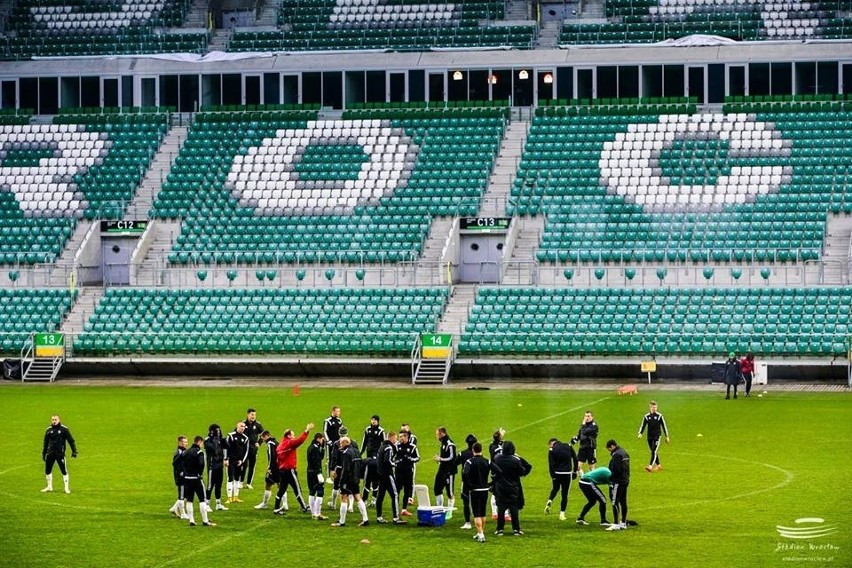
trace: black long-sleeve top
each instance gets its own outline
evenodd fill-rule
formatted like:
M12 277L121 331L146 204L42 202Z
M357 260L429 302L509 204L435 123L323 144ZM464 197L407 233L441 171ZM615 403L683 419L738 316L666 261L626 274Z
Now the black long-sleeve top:
M612 484L630 482L630 467L629 456L623 448L617 447L615 451L611 453L611 459L609 464L609 468L611 472L610 483Z
M325 447L315 440L308 446L306 459L307 463L307 472L312 473L318 473L322 471L322 463L325 453Z
M548 461L550 476L554 477L557 475L565 475L573 473L577 471L578 461L577 455L573 448L568 444L557 441L550 449L548 453Z
M76 454L77 450L75 441L69 429L61 423L47 427L44 437L42 454L43 458L49 456L60 458L64 457L66 449L66 443L71 447L72 454Z

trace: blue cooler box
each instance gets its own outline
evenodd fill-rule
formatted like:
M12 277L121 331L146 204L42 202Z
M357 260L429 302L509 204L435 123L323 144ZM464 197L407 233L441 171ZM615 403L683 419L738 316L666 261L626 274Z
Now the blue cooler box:
M417 512L418 516L418 525L425 526L444 526L446 519L445 512L443 508L434 507L436 508L418 508Z

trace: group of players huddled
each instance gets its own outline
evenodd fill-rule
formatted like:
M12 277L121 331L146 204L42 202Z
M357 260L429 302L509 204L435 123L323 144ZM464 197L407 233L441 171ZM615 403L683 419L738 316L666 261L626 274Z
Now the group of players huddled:
M227 471L226 503L240 503L240 489L252 487L259 448L266 449L267 465L263 499L254 509L269 509L273 489L277 486L272 511L279 516L289 512L288 488L292 490L302 512L321 522L328 519L322 512L326 483L333 488L327 506L340 515L331 525L338 528L346 525L347 513L357 509L361 517L358 526L369 526L368 506L376 507L376 523L407 524L408 509L414 502L416 466L420 460L417 439L406 422L396 431L387 432L380 424L380 416L373 415L363 434L360 448L340 419L340 408L335 406L324 422L323 432L314 434L308 446L306 479L309 497L305 500L297 473L297 449L307 441L315 424L309 423L300 434L288 428L279 442L257 421L255 408L248 408L246 417L224 438L219 424L211 424L206 439L196 435L190 447L186 436L179 436L172 462L177 499L169 512L195 526L194 503L197 498L203 525L213 526L208 514L213 510L228 510L222 502L222 489ZM490 460L483 457L483 444L471 433L465 438L466 449L459 452L444 426L434 432L441 449L433 458L438 467L433 488L437 507L444 509L448 520L455 509L455 479L461 467L464 529L477 528L474 539L483 543L486 508L491 493L491 517L497 521L496 535L503 535L506 520L511 520L513 535L522 535L518 513L525 502L521 478L529 474L533 467L517 453L513 442L504 439L505 430L496 430L488 447ZM605 443L611 457L608 467L595 467L598 429L593 413L587 410L577 435L567 444L555 438L549 440L548 463L552 486L544 511L549 514L556 495L561 493L559 520L564 520L571 480L579 478L578 484L587 501L575 522L586 526L585 515L597 504L600 514L600 524L610 530L627 529L627 490L630 479L629 455L612 439ZM662 435L669 442L665 421L652 400L649 413L644 416L639 431L640 439L646 430L651 456L647 472L660 470L657 451ZM606 498L599 486L608 484L614 519L611 524L606 517ZM391 518L386 520L383 514L385 498L390 502ZM429 497L418 495L418 505Z

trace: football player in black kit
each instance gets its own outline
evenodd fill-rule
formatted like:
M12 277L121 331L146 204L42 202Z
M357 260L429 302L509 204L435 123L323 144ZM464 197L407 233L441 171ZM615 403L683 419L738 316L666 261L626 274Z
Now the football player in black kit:
M412 503L412 499L416 464L420 461L419 451L415 443L410 440L411 432L404 430L399 433L399 442L397 448L397 457L396 478L397 488L401 488L402 492L401 510L400 513L403 517L412 515L407 509L408 505Z
M387 437L384 428L380 426L380 419L379 415L372 415L370 425L365 428L361 450L364 471L363 473L364 485L362 498L366 501L369 494L372 493L372 498L368 506L374 506L378 489L377 458L379 449Z
M263 426L256 420L256 410L253 408L248 408L246 418L244 422L246 426L244 433L248 436L249 440L248 449L248 456L246 466L243 471L243 476L240 481L244 481L247 488L251 490L253 481L258 451L260 444L260 435L264 430Z
M202 448L204 440L201 436L196 436L191 447L186 452L183 459L184 467L184 476L185 486L184 491L185 507L190 526L196 526L193 501L197 496L199 503L199 508L204 526L216 526L208 518L208 511L209 507L206 501L204 486L202 481L205 464L205 458Z
M394 524L406 524L406 521L399 519L399 496L395 476L395 468L397 464L397 436L395 432L390 432L387 439L381 443L377 459L378 493L376 504L377 518L378 523L387 523L382 514L385 495L389 496L391 502L392 520Z
M268 430L264 430L260 436L261 441L265 448L268 461L268 465L265 475L265 487L262 502L254 507L256 509L267 509L272 493L272 488L279 483L279 477L276 450L279 442L274 438Z
M53 492L52 477L52 471L54 464L58 465L63 477L65 494L70 493L69 478L65 458L66 444L71 447L72 458L76 458L78 454L75 441L69 429L62 424L58 415L52 415L51 424L45 431L43 443L42 457L45 464L46 487L40 491L45 492Z
M584 471L584 465L588 464L590 470L593 469L596 463L596 455L597 437L600 429L594 419L594 415L591 410L587 410L584 414L584 418L580 428L577 434L571 441L572 445L579 442L578 459L579 462L578 471L581 475Z
M239 481L242 477L247 461L248 455L249 438L245 433L245 422L238 422L234 431L227 436L225 444L225 465L228 470L228 474L227 493L228 497L227 502L232 503L238 503L243 501L239 497L240 484Z
M454 482L458 466L456 445L449 436L445 427L439 427L435 433L436 438L440 444L439 454L433 458L438 465L433 489L436 497L436 505L440 507L444 507L443 494L446 491L448 498L448 503L446 507L446 519L449 520L452 516L455 501L454 494Z
M322 502L324 495L324 479L322 475L322 464L325 454L325 440L323 433L316 433L313 438L312 442L307 449L307 485L309 492L308 506L314 520L327 520L326 516L322 515Z
M615 440L607 440L606 447L612 456L609 465L611 473L610 482L610 497L613 513L613 523L606 529L610 531L627 529L627 516L628 512L627 493L630 480L630 458L626 451L617 444Z
M670 439L665 420L661 414L657 412L658 405L656 401L650 401L649 406L649 412L643 418L638 435L640 439L647 427L647 440L651 455L649 463L644 469L649 472L655 472L661 469L658 451L662 435L665 434L666 443L670 443Z
M207 502L211 503L214 496L216 503L216 510L228 510L221 502L222 490L224 479L225 455L224 445L225 443L221 436L221 429L218 424L214 423L208 427L208 435L204 442L204 446L207 462L207 485L206 494Z
M578 458L573 448L555 438L551 438L549 442L548 462L550 476L552 480L552 487L545 508L545 513L549 515L553 500L560 491L561 493L559 520L564 521L571 481L577 476L578 464Z
M168 511L179 518L185 518L184 507L184 471L183 460L187 447L188 441L186 436L181 435L177 437L177 447L173 455L172 461L174 481L177 488L177 499L173 506Z

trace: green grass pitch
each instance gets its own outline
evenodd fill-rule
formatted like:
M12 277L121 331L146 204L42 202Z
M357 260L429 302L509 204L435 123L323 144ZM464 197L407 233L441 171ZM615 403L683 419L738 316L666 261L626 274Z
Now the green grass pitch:
M288 387L132 387L56 385L4 385L0 390L0 500L0 567L319 566L481 566L780 567L794 565L845 567L852 565L852 517L848 514L852 475L848 457L852 432L849 393L770 392L765 397L725 401L719 392L675 391L642 392L637 396L617 396L614 391L549 390L540 388L470 391L459 388L302 388L298 396ZM310 420L320 426L332 405L341 405L343 421L358 438L374 412L381 415L383 427L396 430L403 420L411 423L424 458L417 480L431 486L436 466L430 459L437 451L434 428L444 424L459 445L470 432L485 440L501 425L534 469L524 483L527 505L520 515L525 537L493 536L494 523L488 518L487 543L474 543L471 531L460 530L461 510L442 528L394 525L333 528L292 510L287 518L252 509L262 496L261 482L241 494L245 502L211 515L217 527L190 527L167 513L175 498L169 465L177 434L206 435L208 423L217 422L228 432L250 406L257 408L259 421L278 437L286 427L301 428ZM592 408L601 427L600 442L613 437L631 454L630 517L640 525L624 532L607 532L595 525L580 527L573 522L584 500L573 484L565 523L542 511L550 484L547 472L547 440L553 435L567 441L576 432L584 410ZM52 413L59 413L78 441L80 456L70 462L72 494L65 496L57 469L54 494L40 494L44 481L40 453L43 433ZM661 448L662 472L647 474L648 446L635 435L651 395L657 400L671 430L672 443ZM779 535L776 526L796 526L795 520L816 517L837 531L816 540L790 540ZM299 450L300 475L304 475L305 447ZM609 455L601 447L598 459L606 464Z

